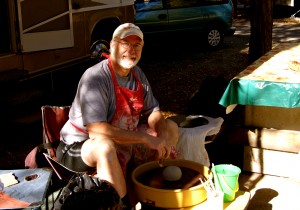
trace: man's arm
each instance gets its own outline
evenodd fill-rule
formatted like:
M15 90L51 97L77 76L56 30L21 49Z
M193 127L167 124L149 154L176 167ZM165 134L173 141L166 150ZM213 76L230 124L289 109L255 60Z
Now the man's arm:
M157 134L157 138L159 138L159 141L163 142L164 146L165 155L164 158L168 158L170 155L173 146L173 148L175 148L177 143L178 137L178 128L176 124L175 123L165 119L160 111L154 111L149 115L148 120L148 124L151 129L155 130Z
M166 121L160 111L155 111L151 113L148 118L148 123L149 127L155 131L156 131L158 137L162 138L163 139L167 139L168 137L168 133L164 131L168 130L167 129L167 126Z
M166 142L161 139L162 138L152 136L145 132L139 131L130 131L116 127L106 122L95 122L97 123L92 123L87 125L87 129L89 133L89 138L91 139L102 138L108 138L118 144L144 144L148 146L150 148L158 151L159 157L159 158L163 158L165 152ZM159 129L164 126L162 122L162 125L158 125ZM154 126L156 123L152 122Z

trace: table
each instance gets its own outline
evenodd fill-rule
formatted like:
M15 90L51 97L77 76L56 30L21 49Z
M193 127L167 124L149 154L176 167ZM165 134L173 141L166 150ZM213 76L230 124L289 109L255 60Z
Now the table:
M244 149L244 156L249 158L244 158L244 170L260 173L282 176L285 171L284 176L292 177L292 173L281 168L276 171L273 170L274 166L273 163L279 160L289 165L298 165L298 160L293 153L295 150L299 151L300 145L300 73L289 68L289 63L293 60L300 60L300 43L280 43L245 69L232 79L226 89L219 103L225 107L227 114L231 112L237 104L241 105L243 113L237 113L239 117L244 121L242 126L240 123L233 125L227 137L233 142L244 142L251 147ZM258 154L256 159L254 159L254 151ZM263 154L270 154L269 156Z
M0 175L2 174L13 173L19 182L19 183L4 188L3 192L11 197L20 201L20 206L11 207L9 208L5 207L1 207L0 209L19 209L24 208L24 204L28 203L30 205L26 208L36 209L40 209L46 194L52 174L52 170L49 168L38 168L36 169L28 169L6 170L0 170ZM37 178L30 179L29 175L34 175L38 175Z
M236 104L260 106L268 106L288 108L300 108L300 72L294 71L288 68L290 60L295 59L299 60L300 52L300 43L282 43L273 48L273 49L261 57L232 79L226 89L219 103L225 107L227 107L227 114L233 109Z

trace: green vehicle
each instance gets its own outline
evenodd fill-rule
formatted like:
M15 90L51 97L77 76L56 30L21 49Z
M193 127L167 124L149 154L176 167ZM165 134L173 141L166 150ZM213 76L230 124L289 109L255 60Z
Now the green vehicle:
M201 39L210 47L215 48L219 47L222 43L225 36L233 35L235 31L235 27L232 26L233 16L233 5L231 0L147 0L136 0L135 5L136 13L135 22L142 30L146 37L160 36L164 34L169 34L171 33L174 38L175 33L181 33L179 32L188 33L199 34Z

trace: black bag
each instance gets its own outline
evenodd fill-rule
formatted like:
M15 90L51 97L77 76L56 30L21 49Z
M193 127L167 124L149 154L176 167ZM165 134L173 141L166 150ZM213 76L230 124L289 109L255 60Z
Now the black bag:
M77 210L87 209L91 210L121 209L122 207L121 199L115 189L106 181L100 180L96 177L92 177L85 173L76 173L74 177L70 179L69 183L64 187L61 193L54 203L54 210Z

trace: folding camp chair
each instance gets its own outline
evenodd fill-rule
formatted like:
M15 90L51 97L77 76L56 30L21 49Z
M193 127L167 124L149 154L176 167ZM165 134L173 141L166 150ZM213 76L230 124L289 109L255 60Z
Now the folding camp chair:
M68 119L69 109L70 111L70 106L51 106L47 105L41 107L42 117L42 133L43 135L41 144L37 146L26 156L25 161L25 168L32 168L43 167L48 166L47 162L41 152L47 152L51 158L56 159L56 149L59 144L60 140L60 131L61 129Z
M47 147L47 149L49 156L55 160L56 158L56 149L60 141L60 131L68 119L69 109L70 111L70 106L51 106L47 105L41 107L42 114L43 136L43 143L47 145L47 144L51 146Z
M56 161L56 150L58 145L60 141L60 131L66 122L67 122L70 108L70 106L51 106L47 105L41 107L42 112L43 138L43 143L36 147L31 153L31 159L35 158L35 154L41 154L48 167L50 165L54 172L55 176L52 176L49 188L47 193L45 207L47 210L52 203L54 208L55 201L60 197L60 195L63 191L64 187L69 183L70 179L74 177L79 174L85 174L92 175L95 173L95 169L88 172L76 172L69 169L63 165ZM28 168L39 167L44 167L38 165L32 166L32 165ZM108 195L111 195L111 191L107 191ZM117 195L117 193L114 189L113 193ZM26 159L25 161L25 167L26 165ZM113 199L111 201L115 202Z
M54 202L56 197L58 197L60 193L62 188L63 188L74 173L66 168L55 163L56 159L56 149L59 144L60 140L60 131L66 122L67 122L70 108L70 106L54 106L46 105L41 107L42 117L42 125L43 143L37 147L37 150L42 151L46 151L45 157L48 162L53 170L57 176L52 176L51 183L48 190L46 202L46 209L48 209L49 203L49 198ZM59 191L58 195L54 195L54 191L60 190ZM39 167L38 165L35 167Z
M72 178L79 174L85 173L89 175L95 173L95 171L85 172L77 172L69 169L63 165L56 161L56 149L60 140L60 131L61 129L68 119L68 114L71 106L56 107L58 106L43 106L42 109L43 138L44 145L46 145L45 148L47 148L47 153L44 153L44 156L53 170L57 176L52 177L52 184L48 192L48 196L46 200L46 207L48 210L50 202L54 205L55 201L59 198L64 188L69 182ZM114 189L113 194L108 194L112 192L107 191L108 195L117 195L117 193ZM114 201L113 199L110 201Z

